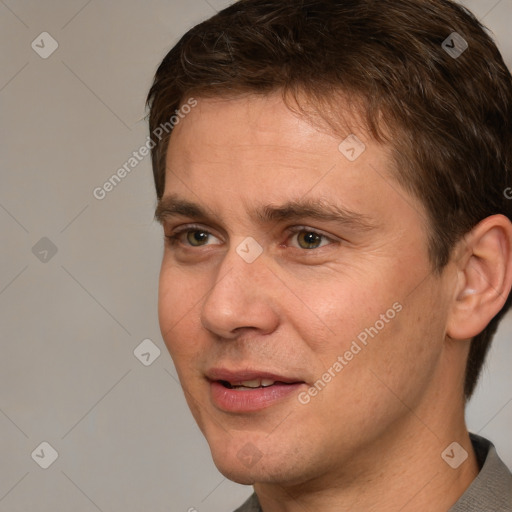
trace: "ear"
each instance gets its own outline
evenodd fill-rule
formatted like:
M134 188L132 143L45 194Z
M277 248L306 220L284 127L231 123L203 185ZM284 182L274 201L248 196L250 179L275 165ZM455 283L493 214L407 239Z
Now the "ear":
M494 215L484 219L469 232L460 243L458 260L456 262L458 280L450 313L447 326L447 333L451 338L460 340L472 338L482 332L491 320L501 309L505 303L512 287L512 224L507 217L500 215Z

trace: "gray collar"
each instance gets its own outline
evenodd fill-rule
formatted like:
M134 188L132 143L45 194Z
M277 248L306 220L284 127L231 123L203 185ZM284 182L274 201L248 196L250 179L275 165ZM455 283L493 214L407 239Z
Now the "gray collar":
M480 512L489 510L495 512L512 512L512 474L508 468L499 457L494 446L491 442L484 438L475 434L470 434L471 441L481 470L477 476L449 512Z

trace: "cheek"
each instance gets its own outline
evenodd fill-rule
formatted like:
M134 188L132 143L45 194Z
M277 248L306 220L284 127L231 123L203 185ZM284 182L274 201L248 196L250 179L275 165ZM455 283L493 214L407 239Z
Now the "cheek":
M418 403L424 393L431 386L443 351L446 315L445 300L434 279L428 279L413 292L400 300L401 311L385 327L371 343L368 362L373 372L374 383L381 394L391 400L401 399L411 407Z
M333 389L342 384L357 393L362 387L371 394L370 390L386 392L386 386L379 381L378 376L394 388L400 389L415 375L420 380L426 378L425 372L433 367L439 352L442 339L442 318L431 318L427 313L442 303L437 285L429 279L416 288L421 279L412 273L406 274L394 264L385 269L376 267L364 274L360 273L354 278L334 276L317 287L315 295L301 297L314 313L308 317L295 314L296 329L307 343L311 360L316 361L315 370L319 377L328 370L344 378L337 378ZM378 377L367 369L372 369ZM344 359L339 363L338 356Z
M197 316L198 302L201 296L201 284L196 282L177 268L164 260L160 273L158 296L158 310L159 322L162 336L173 359L183 353L194 351L193 343L180 343L184 338L184 333L190 333L194 327L194 320ZM187 336L187 341L194 337Z
M376 280L369 275L356 279L346 278L345 276L333 275L329 281L325 281L322 286L318 287L314 296L303 296L304 303L308 305L311 313L308 317L316 319L314 323L308 322L306 317L295 315L302 326L302 330L309 340L312 349L320 351L331 351L338 352L347 348L350 343L360 335L363 339L365 330L373 327L378 322L379 331L388 325L381 325L381 315L390 310L389 317L396 317L396 311L392 308L397 299L389 284ZM330 343L325 344L326 340L317 338L316 332L323 332L330 339Z

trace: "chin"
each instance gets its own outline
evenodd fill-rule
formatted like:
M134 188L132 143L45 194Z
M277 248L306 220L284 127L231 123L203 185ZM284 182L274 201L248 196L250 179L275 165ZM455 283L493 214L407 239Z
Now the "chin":
M240 448L239 448L227 442L213 446L210 445L213 461L218 470L227 478L230 480L243 485L251 485L259 481L266 480L265 475L266 469L263 465L264 455L250 442L242 443Z
M261 477L263 455L250 440L218 439L213 440L207 438L210 448L213 461L218 470L228 479L237 483L245 485L251 485Z
M294 485L302 482L307 479L301 470L301 460L291 461L289 457L275 452L271 456L260 453L252 443L248 442L238 449L234 449L226 445L212 449L212 458L218 470L228 479L242 485L253 485L257 483L269 483L287 485Z
M253 485L258 482L262 481L258 474L249 469L241 467L236 467L233 465L226 465L218 464L214 461L216 466L220 473L224 476L231 481L243 485Z

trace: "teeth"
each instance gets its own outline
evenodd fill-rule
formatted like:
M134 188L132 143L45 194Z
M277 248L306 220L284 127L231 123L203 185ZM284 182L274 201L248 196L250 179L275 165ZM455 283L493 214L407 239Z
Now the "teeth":
M243 381L239 384L242 386L251 388L255 388L260 387L261 383L262 382L258 379L254 379L254 380Z
M272 385L276 382L270 379L252 379L254 380L243 381L236 383L232 384L233 387L243 387L250 388L267 387Z

